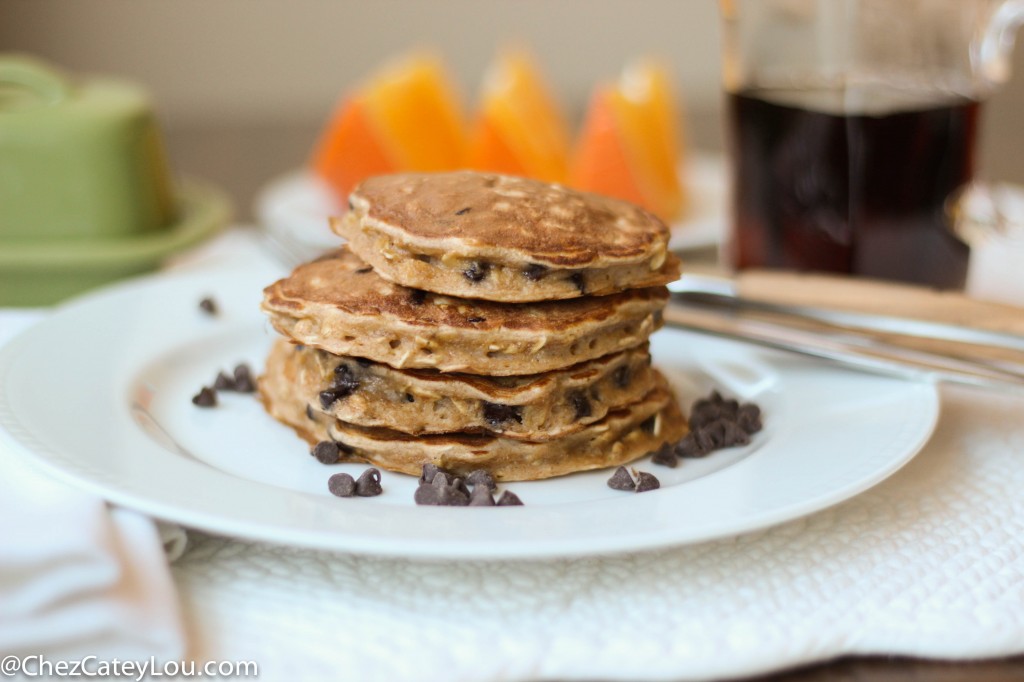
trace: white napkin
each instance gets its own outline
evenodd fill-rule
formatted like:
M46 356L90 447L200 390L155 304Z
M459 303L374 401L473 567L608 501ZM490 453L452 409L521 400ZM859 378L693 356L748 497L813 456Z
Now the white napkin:
M180 529L166 527L166 543L153 521L130 511L109 508L101 499L55 481L20 456L0 439L0 650L0 655L44 655L53 660L73 660L91 654L99 660L148 660L151 655L160 660L181 660L186 650L176 591L171 581L165 549L180 554L184 548L184 537ZM0 313L0 343L41 316L42 312L4 311Z
M1024 654L1024 399L964 389L945 390L942 420L931 442L910 464L884 483L839 506L764 532L672 550L604 558L542 562L410 562L330 554L191 534L191 547L172 568L205 658L257 661L262 679L438 680L689 680L737 677L849 654L890 654L963 659Z

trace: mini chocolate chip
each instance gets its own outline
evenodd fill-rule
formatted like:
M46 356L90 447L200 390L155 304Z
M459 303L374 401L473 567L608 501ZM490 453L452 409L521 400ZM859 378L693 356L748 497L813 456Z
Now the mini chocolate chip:
M366 266L355 270L356 275L357 274L366 274L372 271L374 267L370 266Z
M730 421L726 423L725 432L725 447L740 446L744 446L750 443L750 435L736 422Z
M452 481L450 487L454 490L464 494L468 497L470 493L469 489L466 485L464 479L456 477Z
M485 469L479 469L472 472L467 476L466 481L470 486L477 487L484 487L492 491L496 490L497 486L492 476Z
M444 469L432 463L426 463L422 465L421 475L419 479L419 484L429 484L433 482L436 474L440 472L447 474L448 472Z
M415 397L410 393L406 393L405 396L405 400L410 403L415 402Z
M192 399L192 403L200 407L213 407L217 405L216 393L210 387L203 387Z
M487 320L485 318L477 316L473 316L475 317L469 317L467 321L472 324L476 324L479 323L484 322Z
M737 417L737 425L748 434L752 434L760 431L763 427L760 408L757 405L749 403L744 403L740 408Z
M624 365L617 368L613 374L613 379L616 386L623 389L627 388L631 379L631 373L629 365Z
M442 491L428 484L419 485L414 494L414 500L417 505L436 506L441 505Z
M694 432L690 432L676 444L674 449L677 455L681 457L692 458L697 458L702 457L708 454L709 450L703 448L698 441Z
M509 490L504 490L496 502L496 506L523 506L523 503L517 495Z
M204 297L199 303L199 308L204 312L212 316L218 314L218 308L214 300L210 297Z
M712 445L712 449L717 449L726 446L727 439L726 436L728 420L719 418L698 429L698 439L701 433L707 434Z
M440 488L449 487L451 480L455 478L451 473L443 470L438 470L430 480L430 483L436 487Z
M475 486L469 498L469 502L468 506L495 506L495 501L490 489L487 486Z
M365 358L357 357L355 360L359 366L364 367L364 368L368 367L372 364L371 360Z
M410 289L410 300L413 304L418 306L424 304L426 300L427 292L423 290L419 289Z
M355 491L357 496L364 497L372 497L382 494L381 478L381 474L379 470L375 468L369 468L362 473L355 484Z
M256 391L256 385L253 379L250 367L244 363L240 363L234 369L234 390L243 393L252 393Z
M339 449L338 444L333 441L321 441L316 444L310 453L322 464L334 464L338 462L339 458Z
M340 397L336 391L332 389L326 389L328 390L321 391L318 396L320 404L324 410L329 409Z
M213 387L216 390L226 390L228 391L235 390L235 382L233 378L222 371L217 373L218 374L214 382Z
M569 279L576 287L579 291L581 295L585 295L586 293L584 278L582 273L577 272L571 275Z
M657 451L653 453L652 459L652 463L674 468L678 465L678 456L673 445L669 443L664 443Z
M573 391L568 397L570 404L573 408L574 412L574 418L578 420L592 415L592 407L590 402L584 394L580 391Z
M309 420L315 420L315 417L311 405L307 404L306 407L306 415Z
M514 420L517 424L522 424L522 406L517 406L492 403L484 401L482 405L483 418L491 428L499 428Z
M540 264L528 264L523 270L523 276L530 281L538 281L544 277L545 277L548 272L548 267Z
M617 490L635 490L635 484L627 469L623 466L619 466L607 482L608 487Z
M463 215L467 213L471 210L471 207L465 207L455 212L455 215Z
M637 479L636 492L641 493L660 488L660 481L653 475L646 472L638 472Z
M466 279L473 283L478 283L485 279L489 273L491 267L489 263L483 262L473 262L462 273Z
M349 473L338 473L331 476L328 480L328 490L334 495L340 497L351 497L356 494L356 482Z
M469 502L469 494L454 487L448 487L441 490L441 504L448 506L468 506Z
M652 434L654 433L655 428L657 421L657 415L653 415L640 423L639 427L646 432Z
M336 393L338 398L346 397L356 391L359 386L359 381L348 364L342 363L337 366L334 371L334 377L329 388Z

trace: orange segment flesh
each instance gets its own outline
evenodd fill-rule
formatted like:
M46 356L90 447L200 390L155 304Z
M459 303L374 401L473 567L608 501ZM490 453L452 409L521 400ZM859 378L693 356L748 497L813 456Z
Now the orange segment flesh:
M569 132L563 116L533 61L525 51L514 51L503 54L488 73L484 81L481 101L470 149L469 160L470 167L522 175L548 181L561 182L566 181L569 146Z
M592 98L570 169L570 184L579 189L622 199L645 206L645 198L632 173L631 165L623 145L624 141L611 105L611 88L602 88L596 92Z
M313 171L326 181L339 196L346 197L353 187L365 178L373 175L394 172L396 167L380 144L370 123L364 102L357 98L350 98L343 103L326 129L315 150L312 162Z
M653 63L641 63L626 69L611 100L619 124L627 141L626 148L637 181L643 190L648 208L663 218L670 219L680 214L683 203L683 193L678 171L680 145L677 130L678 116L666 71Z
M380 142L403 171L440 171L460 168L464 164L466 146L464 125L454 92L449 84L440 61L430 56L418 55L394 64L369 83L363 94L371 124L376 128Z

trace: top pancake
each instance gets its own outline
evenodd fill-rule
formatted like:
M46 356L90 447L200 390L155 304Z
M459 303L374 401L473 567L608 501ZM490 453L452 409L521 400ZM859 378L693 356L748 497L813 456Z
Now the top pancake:
M351 249L385 278L405 286L456 296L508 302L523 302L608 294L627 289L662 285L679 277L679 261L668 252L669 229L656 217L634 204L534 180L501 175L464 171L451 173L386 175L367 179L351 193L349 214L331 220L333 230L349 240Z

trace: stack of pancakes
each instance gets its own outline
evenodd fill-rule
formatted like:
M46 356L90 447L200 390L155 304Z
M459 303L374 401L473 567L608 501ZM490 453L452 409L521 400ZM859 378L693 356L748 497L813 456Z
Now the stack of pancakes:
M414 475L428 462L461 475L482 468L498 480L530 480L626 463L683 437L686 423L664 378L651 365L647 339L660 325L668 293L663 285L679 276L678 260L667 251L668 229L654 216L631 204L530 180L490 174L462 173L384 175L364 181L350 197L348 214L331 225L349 244L309 263L264 290L263 309L284 338L274 345L258 387L268 412L310 442L335 440L344 458Z

